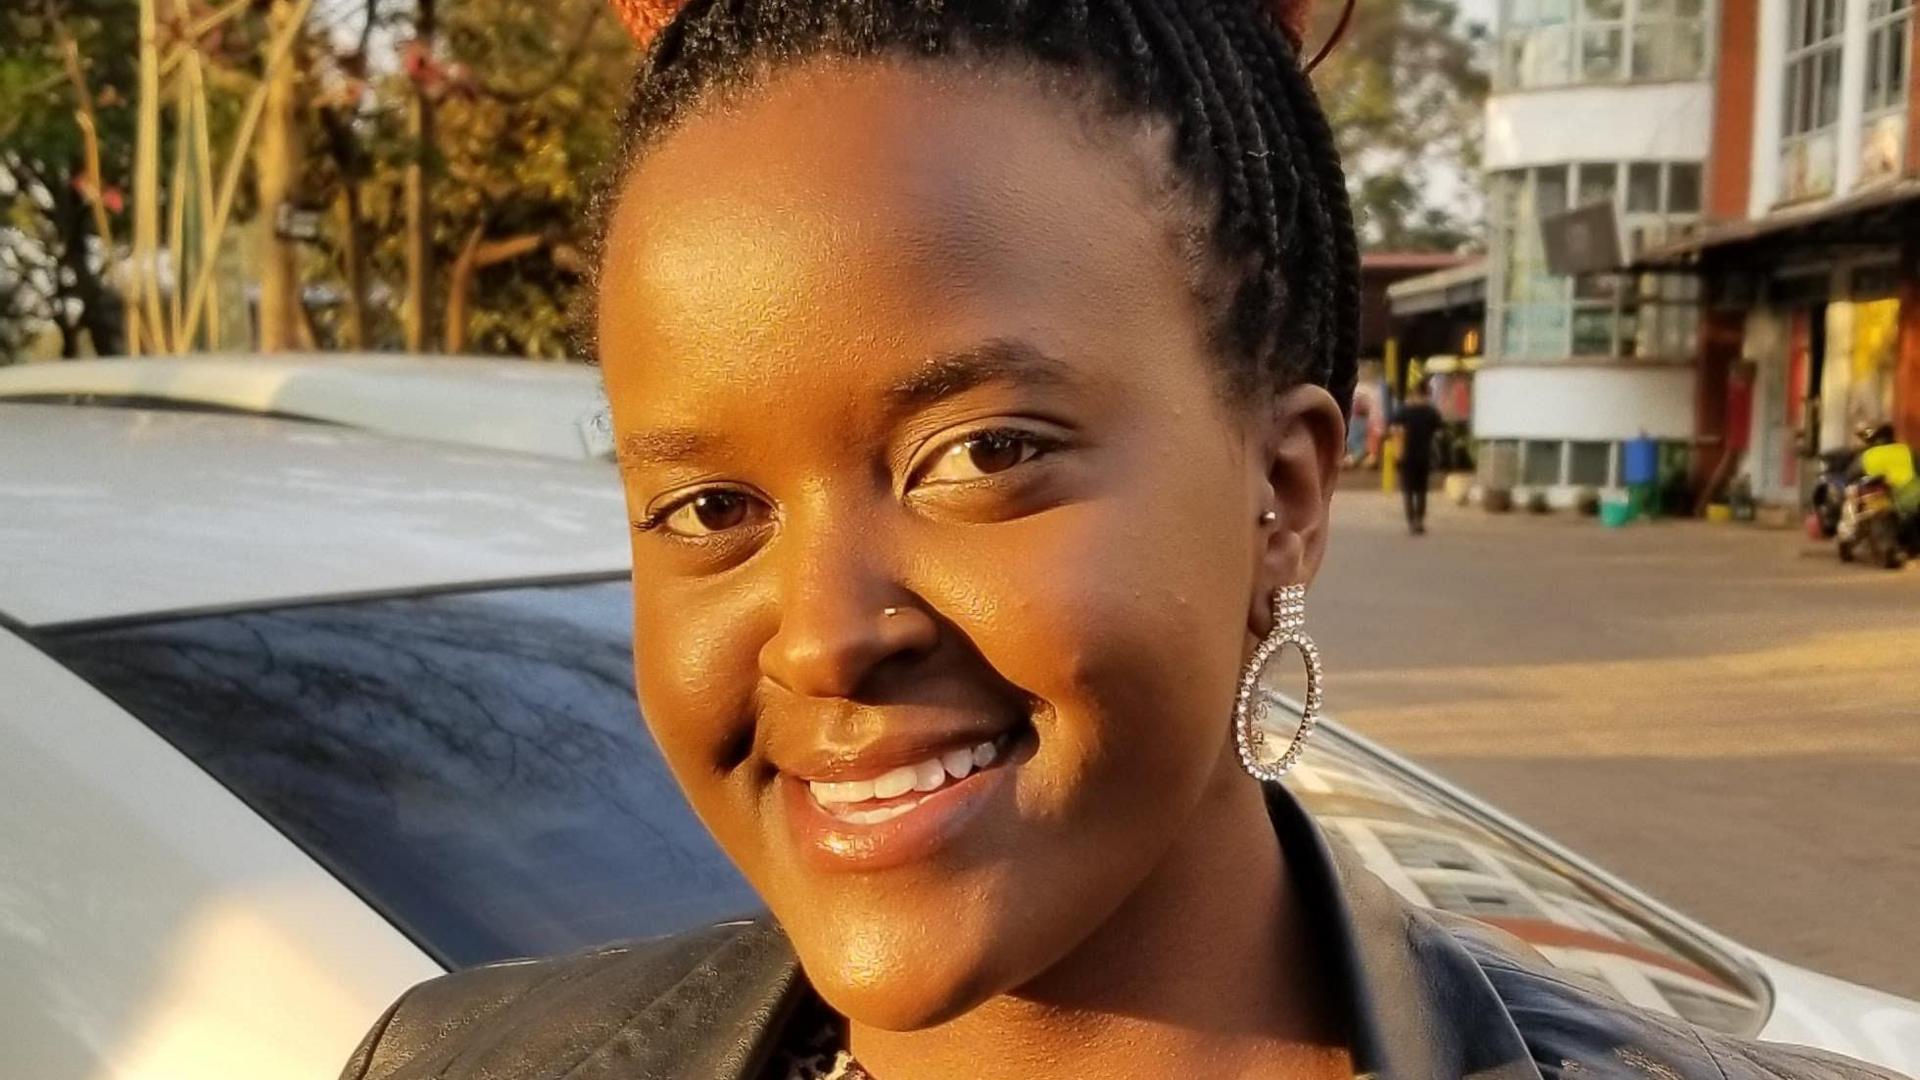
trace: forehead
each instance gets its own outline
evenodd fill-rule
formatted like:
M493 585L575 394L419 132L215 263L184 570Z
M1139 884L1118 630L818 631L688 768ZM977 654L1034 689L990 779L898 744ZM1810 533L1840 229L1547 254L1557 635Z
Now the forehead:
M724 383L728 393L776 388L803 371L814 382L840 375L898 381L894 365L973 348L985 340L1021 339L1062 355L1115 349L1144 322L1192 347L1199 322L1175 232L1191 226L1165 181L1170 152L1164 133L1142 124L1088 119L1088 105L1015 73L941 63L871 60L822 63L783 73L759 90L699 111L650 149L628 177L611 220L601 278L599 337L615 401L644 386L649 401L694 396L703 384Z

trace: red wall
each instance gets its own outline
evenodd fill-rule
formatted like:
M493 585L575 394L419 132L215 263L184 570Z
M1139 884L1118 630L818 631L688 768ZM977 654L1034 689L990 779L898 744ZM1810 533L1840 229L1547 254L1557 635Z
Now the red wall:
M1723 0L1718 24L1717 73L1714 90L1711 146L1707 166L1707 216L1714 220L1744 219L1747 215L1753 142L1758 38L1759 0Z

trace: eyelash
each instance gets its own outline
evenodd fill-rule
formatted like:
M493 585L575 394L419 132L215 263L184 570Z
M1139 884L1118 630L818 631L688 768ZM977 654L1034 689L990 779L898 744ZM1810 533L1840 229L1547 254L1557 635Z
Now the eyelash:
M1013 427L997 427L974 430L943 443L931 454L925 456L925 464L915 471L916 477L948 452L973 440L1000 437L1026 444L1034 450L1033 454L1010 468L1019 468L1066 446L1065 440L1028 429ZM731 486L713 486L691 490L654 510L645 517L632 523L632 527L639 533L651 533L657 531L679 510L703 495L725 491L737 492L748 498L758 498L753 493ZM1002 474L990 474L975 481L950 481L951 485L991 482ZM681 539L698 540L706 538L687 537Z

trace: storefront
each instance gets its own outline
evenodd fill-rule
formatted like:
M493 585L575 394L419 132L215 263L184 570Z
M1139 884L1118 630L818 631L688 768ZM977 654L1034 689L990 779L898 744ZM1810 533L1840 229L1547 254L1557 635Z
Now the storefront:
M1782 215L1711 229L1685 243L1650 252L1644 262L1666 268L1691 267L1702 278L1706 309L1701 338L1701 375L1697 392L1699 486L1714 493L1744 480L1760 502L1800 506L1817 473L1816 458L1824 452L1850 449L1861 426L1892 423L1905 441L1920 443L1920 189L1897 183L1862 198L1838 201L1801 215Z

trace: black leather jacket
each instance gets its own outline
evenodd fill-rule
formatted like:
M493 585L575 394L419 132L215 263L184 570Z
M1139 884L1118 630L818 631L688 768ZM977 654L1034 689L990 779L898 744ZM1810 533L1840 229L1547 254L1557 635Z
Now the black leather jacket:
M1732 1080L1892 1080L1894 1075L1812 1049L1734 1039L1621 1004L1573 981L1516 939L1485 925L1408 905L1343 850L1334 850L1292 798L1274 787L1268 801L1296 888L1337 939L1354 1029L1353 1062L1362 1076L1396 1080ZM783 931L766 919L557 958L490 965L431 980L406 993L378 1022L343 1071L343 1080L756 1080L783 1035L783 1023L810 992Z

